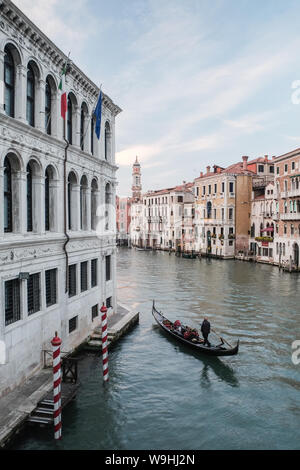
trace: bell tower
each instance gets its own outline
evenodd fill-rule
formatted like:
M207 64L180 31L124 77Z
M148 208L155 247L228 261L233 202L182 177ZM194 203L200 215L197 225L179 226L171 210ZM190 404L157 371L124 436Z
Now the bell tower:
M132 184L132 198L135 202L140 201L141 197L142 188L141 181L141 167L139 161L138 163L138 158L136 155L136 160L134 164L133 163Z

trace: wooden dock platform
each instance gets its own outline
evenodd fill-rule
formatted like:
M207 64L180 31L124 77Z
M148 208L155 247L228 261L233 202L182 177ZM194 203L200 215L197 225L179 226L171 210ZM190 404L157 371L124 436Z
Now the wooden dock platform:
M37 406L27 418L27 423L37 425L45 426L53 424L53 415L54 405L53 396L53 392L51 389L40 401ZM81 383L62 383L61 394L61 403L62 409L72 400L76 397L77 391Z

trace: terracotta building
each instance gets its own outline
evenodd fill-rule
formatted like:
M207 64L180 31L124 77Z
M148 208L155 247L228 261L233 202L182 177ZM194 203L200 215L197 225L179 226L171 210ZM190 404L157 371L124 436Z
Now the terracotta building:
M274 257L275 263L280 265L284 264L289 266L290 269L299 269L299 255L300 233L300 149L295 150L280 156L275 159L275 185L276 209L274 218L275 226L275 236L274 240L275 246L275 253Z

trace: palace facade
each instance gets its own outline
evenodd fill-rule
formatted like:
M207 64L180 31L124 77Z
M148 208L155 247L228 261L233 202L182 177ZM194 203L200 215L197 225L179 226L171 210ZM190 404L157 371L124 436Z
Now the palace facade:
M115 218L114 213L116 182L115 145L115 118L121 110L107 95L103 95L102 110L101 139L96 138L93 114L100 90L73 62L69 62L66 78L67 108L66 124L61 117L59 80L68 58L9 0L0 0L0 203L0 343L5 345L5 363L0 364L0 396L11 390L43 366L43 350L51 350L50 343L56 330L61 338L63 351L70 351L80 344L100 322L99 309L104 301L112 314L116 306L115 263Z

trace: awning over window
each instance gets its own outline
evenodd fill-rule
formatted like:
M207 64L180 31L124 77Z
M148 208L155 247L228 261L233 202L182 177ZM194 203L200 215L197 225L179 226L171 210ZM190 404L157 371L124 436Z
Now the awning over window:
M266 228L261 230L261 232L273 232L274 231L274 227L268 227Z

